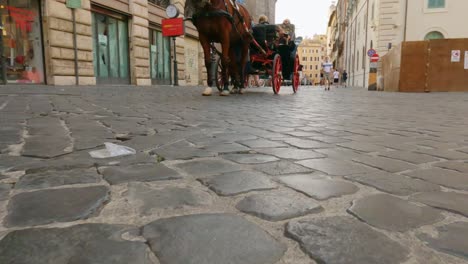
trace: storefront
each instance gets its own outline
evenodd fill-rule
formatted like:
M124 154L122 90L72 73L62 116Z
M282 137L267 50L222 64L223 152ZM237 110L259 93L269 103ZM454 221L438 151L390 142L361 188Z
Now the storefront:
M44 66L40 9L39 0L0 0L0 12L1 16L0 23L0 29L2 29L0 36L1 47L0 48L1 57L0 78L0 83L18 83L27 84L44 82Z
M94 67L97 84L130 84L129 71L129 61L128 20L126 16L98 7L93 6L92 11L92 18L94 61Z
M152 84L171 84L171 52L170 39L167 37L163 37L162 32L154 27L150 27L150 60L151 74Z

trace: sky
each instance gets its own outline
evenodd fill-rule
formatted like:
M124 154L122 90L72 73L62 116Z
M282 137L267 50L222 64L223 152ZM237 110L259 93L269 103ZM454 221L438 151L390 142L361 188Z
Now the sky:
M309 37L313 37L314 34L326 34L328 19L329 8L331 4L332 0L278 0L276 6L275 23L282 23L285 18L289 18L292 24L295 24L296 32L296 36Z

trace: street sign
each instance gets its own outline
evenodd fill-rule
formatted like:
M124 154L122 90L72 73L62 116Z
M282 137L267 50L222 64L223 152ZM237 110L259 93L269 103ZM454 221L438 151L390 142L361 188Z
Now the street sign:
M375 54L377 53L375 49L370 49L367 51L367 55L370 57L371 57Z
M81 8L81 0L67 0L66 2L66 6L69 8L75 9L80 8Z
M162 30L163 36L168 37L172 37L184 35L185 31L184 22L183 18L173 18L171 19L163 19L162 22Z
M379 55L376 53L372 55L370 59L371 62L378 62L379 60Z

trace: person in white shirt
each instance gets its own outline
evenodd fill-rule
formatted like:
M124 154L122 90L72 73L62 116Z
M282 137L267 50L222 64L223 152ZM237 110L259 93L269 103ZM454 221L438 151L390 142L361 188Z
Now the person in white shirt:
M322 62L322 68L324 73L324 77L326 81L326 85L325 90L330 90L331 80L331 70L333 66L333 64L329 62L328 56L323 64Z
M333 73L334 85L338 86L339 85L339 81L340 73L336 68L335 71Z

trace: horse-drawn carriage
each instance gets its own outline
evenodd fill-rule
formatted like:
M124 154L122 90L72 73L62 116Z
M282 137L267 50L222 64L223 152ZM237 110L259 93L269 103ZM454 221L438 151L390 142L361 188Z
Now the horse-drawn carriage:
M248 82L248 76L251 75L266 77L270 79L272 88L274 93L278 94L282 85L291 85L295 94L300 86L300 76L299 72L301 67L296 44L291 40L289 35L282 32L278 25L260 24L252 27L252 34L255 40L250 46L249 51L250 55L250 59L246 66L245 73L245 81ZM221 91L224 85L221 74L222 68L220 57L215 55L221 53L212 44L214 65L216 67L214 74L217 88Z
M296 46L294 42L289 40L288 36L284 34L278 34L278 25L258 25L252 28L252 18L245 6L238 4L233 0L186 0L184 14L187 19L191 20L199 33L199 38L204 54L208 86L202 95L211 95L212 91L211 86L216 85L222 96L229 95L229 84L233 83L234 87L232 91L238 90L242 94L248 74L271 75L273 91L277 95L282 84L290 83L295 93L299 86L299 59L296 53ZM222 49L218 50L213 43L219 43Z

